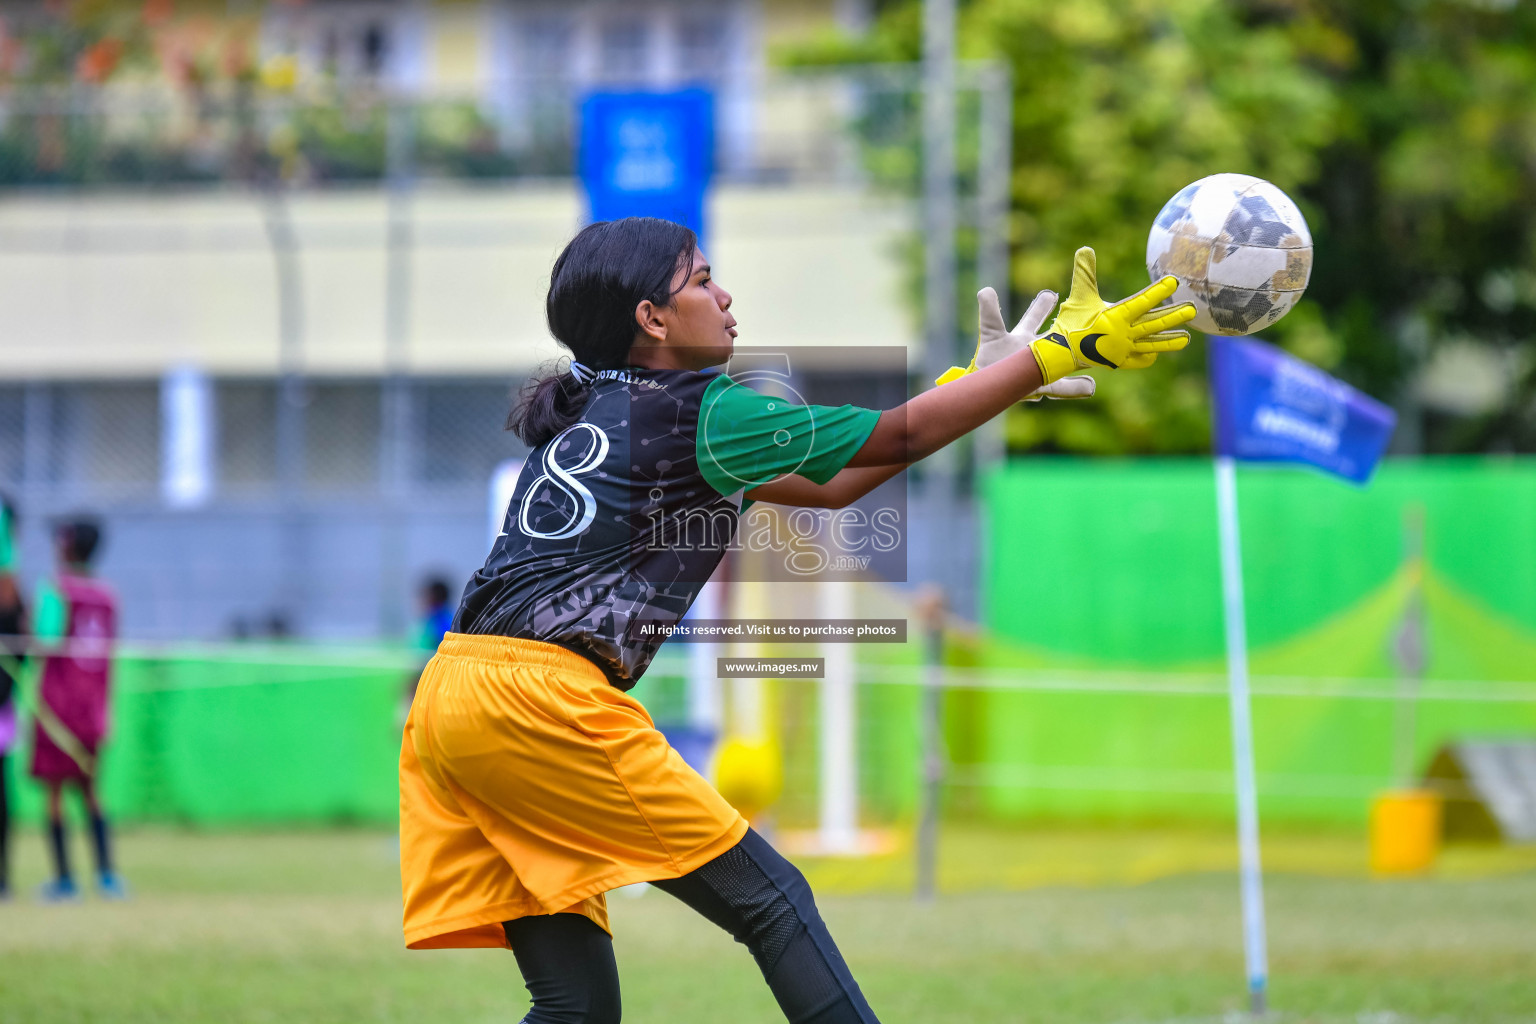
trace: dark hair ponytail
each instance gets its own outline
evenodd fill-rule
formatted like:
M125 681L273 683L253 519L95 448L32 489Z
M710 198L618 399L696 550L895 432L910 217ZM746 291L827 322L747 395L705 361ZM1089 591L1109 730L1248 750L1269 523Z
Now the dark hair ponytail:
M638 330L634 309L645 299L659 306L671 306L675 293L672 283L680 266L687 266L690 275L697 241L694 231L675 223L645 216L593 223L580 231L565 248L553 266L545 313L551 334L584 366L597 371L624 367ZM542 444L579 419L590 395L590 388L569 371L546 370L528 381L506 424L527 446Z

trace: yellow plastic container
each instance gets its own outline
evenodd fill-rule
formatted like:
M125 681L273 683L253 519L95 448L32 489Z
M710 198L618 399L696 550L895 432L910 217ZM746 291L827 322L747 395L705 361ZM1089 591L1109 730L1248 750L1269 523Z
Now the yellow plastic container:
M1431 869L1438 853L1441 836L1442 807L1440 794L1425 790L1397 790L1380 794L1373 801L1370 818L1370 867L1374 874L1388 876L1421 874Z

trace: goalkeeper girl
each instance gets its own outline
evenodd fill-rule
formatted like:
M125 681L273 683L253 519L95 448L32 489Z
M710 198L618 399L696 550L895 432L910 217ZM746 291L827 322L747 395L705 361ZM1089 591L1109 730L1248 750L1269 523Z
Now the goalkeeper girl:
M982 342L974 363L893 411L795 405L756 393L709 369L728 361L737 332L729 294L715 281L691 231L663 220L634 218L593 224L579 233L554 263L546 310L550 330L573 356L568 370L531 382L509 424L531 448L491 555L465 588L453 625L425 670L406 726L400 765L404 935L409 948L505 947L514 954L533 1002L525 1024L619 1021L620 998L604 895L610 889L646 880L695 909L748 946L787 1019L798 1024L877 1021L815 908L806 880L673 750L629 693L662 643L654 627L679 622L730 544L745 501L839 508L1043 387L1080 394L1092 387L1064 375L1089 366L1140 366L1188 341L1175 327L1193 317L1193 307L1154 310L1175 288L1171 277L1114 306L1098 299L1090 250L1080 251L1073 292L1047 335L1033 336L1056 297L1043 292L1014 333L1006 332L989 289L983 296ZM685 522L710 524L703 539L695 528L679 543Z

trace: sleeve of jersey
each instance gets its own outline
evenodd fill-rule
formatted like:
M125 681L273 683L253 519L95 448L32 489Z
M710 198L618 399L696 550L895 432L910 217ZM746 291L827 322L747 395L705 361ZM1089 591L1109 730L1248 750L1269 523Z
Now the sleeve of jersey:
M795 404L780 398L763 395L721 374L706 390L701 405L697 438L698 459L702 475L715 490L727 495L764 484L785 475L800 475L824 485L843 468L868 439L881 412L849 405L837 407Z

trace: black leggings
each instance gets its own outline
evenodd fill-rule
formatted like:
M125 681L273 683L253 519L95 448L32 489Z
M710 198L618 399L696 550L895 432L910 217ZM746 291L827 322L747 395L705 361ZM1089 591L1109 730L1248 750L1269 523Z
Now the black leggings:
M653 882L657 887L685 903L747 945L790 1024L878 1024L821 919L804 876L756 833L749 830L740 843L714 860L681 878ZM506 921L504 928L534 1004L522 1024L618 1024L621 1010L618 973L610 936L589 919L580 914L559 914Z

